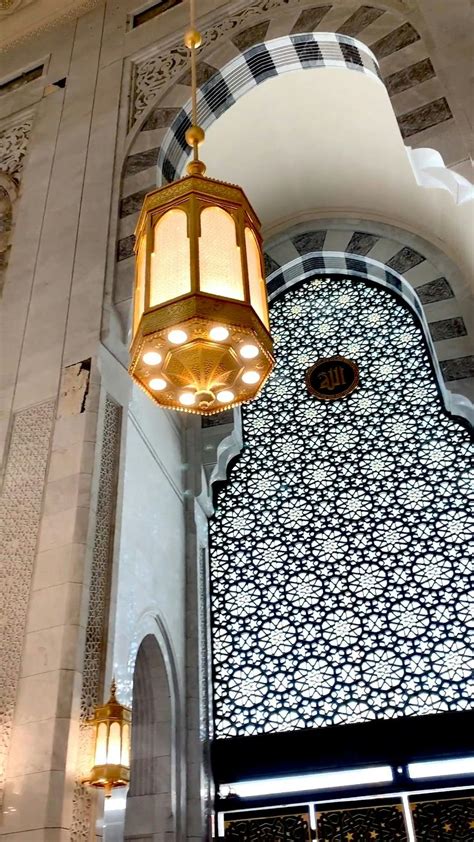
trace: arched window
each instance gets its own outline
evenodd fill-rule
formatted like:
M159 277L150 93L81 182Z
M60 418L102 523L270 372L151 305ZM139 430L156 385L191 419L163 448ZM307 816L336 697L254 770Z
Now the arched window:
M308 280L276 301L270 314L278 365L260 398L243 410L244 448L218 498L216 511L210 523L215 726L217 738L233 737L457 710L469 707L474 662L472 645L473 599L468 576L468 543L473 534L468 512L470 434L463 422L449 416L444 408L420 326L399 297L366 281L344 277ZM304 373L317 359L337 354L358 362L361 386L344 400L321 401L307 392Z

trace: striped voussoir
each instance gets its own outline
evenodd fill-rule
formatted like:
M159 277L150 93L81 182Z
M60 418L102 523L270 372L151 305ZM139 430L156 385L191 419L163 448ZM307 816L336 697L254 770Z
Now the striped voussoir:
M380 80L380 75L377 63L370 51L350 37L342 34L302 33L283 37L252 46L226 65L222 70L218 70L200 87L198 95L198 123L206 129L240 98L250 90L271 77L296 70L333 67L369 74ZM188 103L180 112L173 122L159 151L158 166L164 182L172 181L181 175L190 151L185 139L185 134L191 123L190 107Z
M424 316L444 380L450 390L470 396L474 393L474 341L469 335L451 284L435 265L416 249L363 230L339 229L309 230L272 241L265 248L265 261L270 301L299 279L317 273L326 274L349 274L369 278L400 292L420 316Z

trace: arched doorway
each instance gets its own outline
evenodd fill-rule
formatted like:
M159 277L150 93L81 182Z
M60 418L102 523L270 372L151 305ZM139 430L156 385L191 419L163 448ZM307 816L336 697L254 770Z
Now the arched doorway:
M138 651L134 671L132 708L133 712L131 758L131 774L125 821L125 840L146 840L150 842L170 841L175 838L172 793L173 764L172 749L172 706L169 682L164 659L155 636L150 633L144 637Z

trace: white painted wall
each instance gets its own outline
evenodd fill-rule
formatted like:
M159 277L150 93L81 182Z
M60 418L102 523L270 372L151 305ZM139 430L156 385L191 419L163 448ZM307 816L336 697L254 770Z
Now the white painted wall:
M242 185L262 222L264 237L269 238L291 224L324 216L341 217L355 216L396 226L417 234L440 248L457 263L468 282L472 283L474 264L473 228L474 224L473 201L458 205L450 193L418 185L405 149L389 97L383 84L365 74L348 73L336 68L319 68L298 71L271 78L249 91L210 126L201 153L208 175Z

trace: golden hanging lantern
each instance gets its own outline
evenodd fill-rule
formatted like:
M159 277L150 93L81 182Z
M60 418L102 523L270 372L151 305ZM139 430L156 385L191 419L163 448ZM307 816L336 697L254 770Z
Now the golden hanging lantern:
M95 730L94 764L88 777L82 782L93 787L104 789L106 797L110 796L113 788L127 786L130 779L130 749L131 709L120 704L116 698L116 685L113 679L111 686L109 699L106 704L96 707L93 718L88 722Z
M184 36L192 58L193 125L186 133L187 141L194 151L187 177L146 195L136 230L136 263L130 371L132 377L156 403L164 407L206 415L213 414L254 398L273 369L272 341L269 331L268 309L259 220L240 187L205 177L205 166L198 158L198 146L204 138L204 132L196 123L196 83L195 50L200 43L200 34L193 28Z

